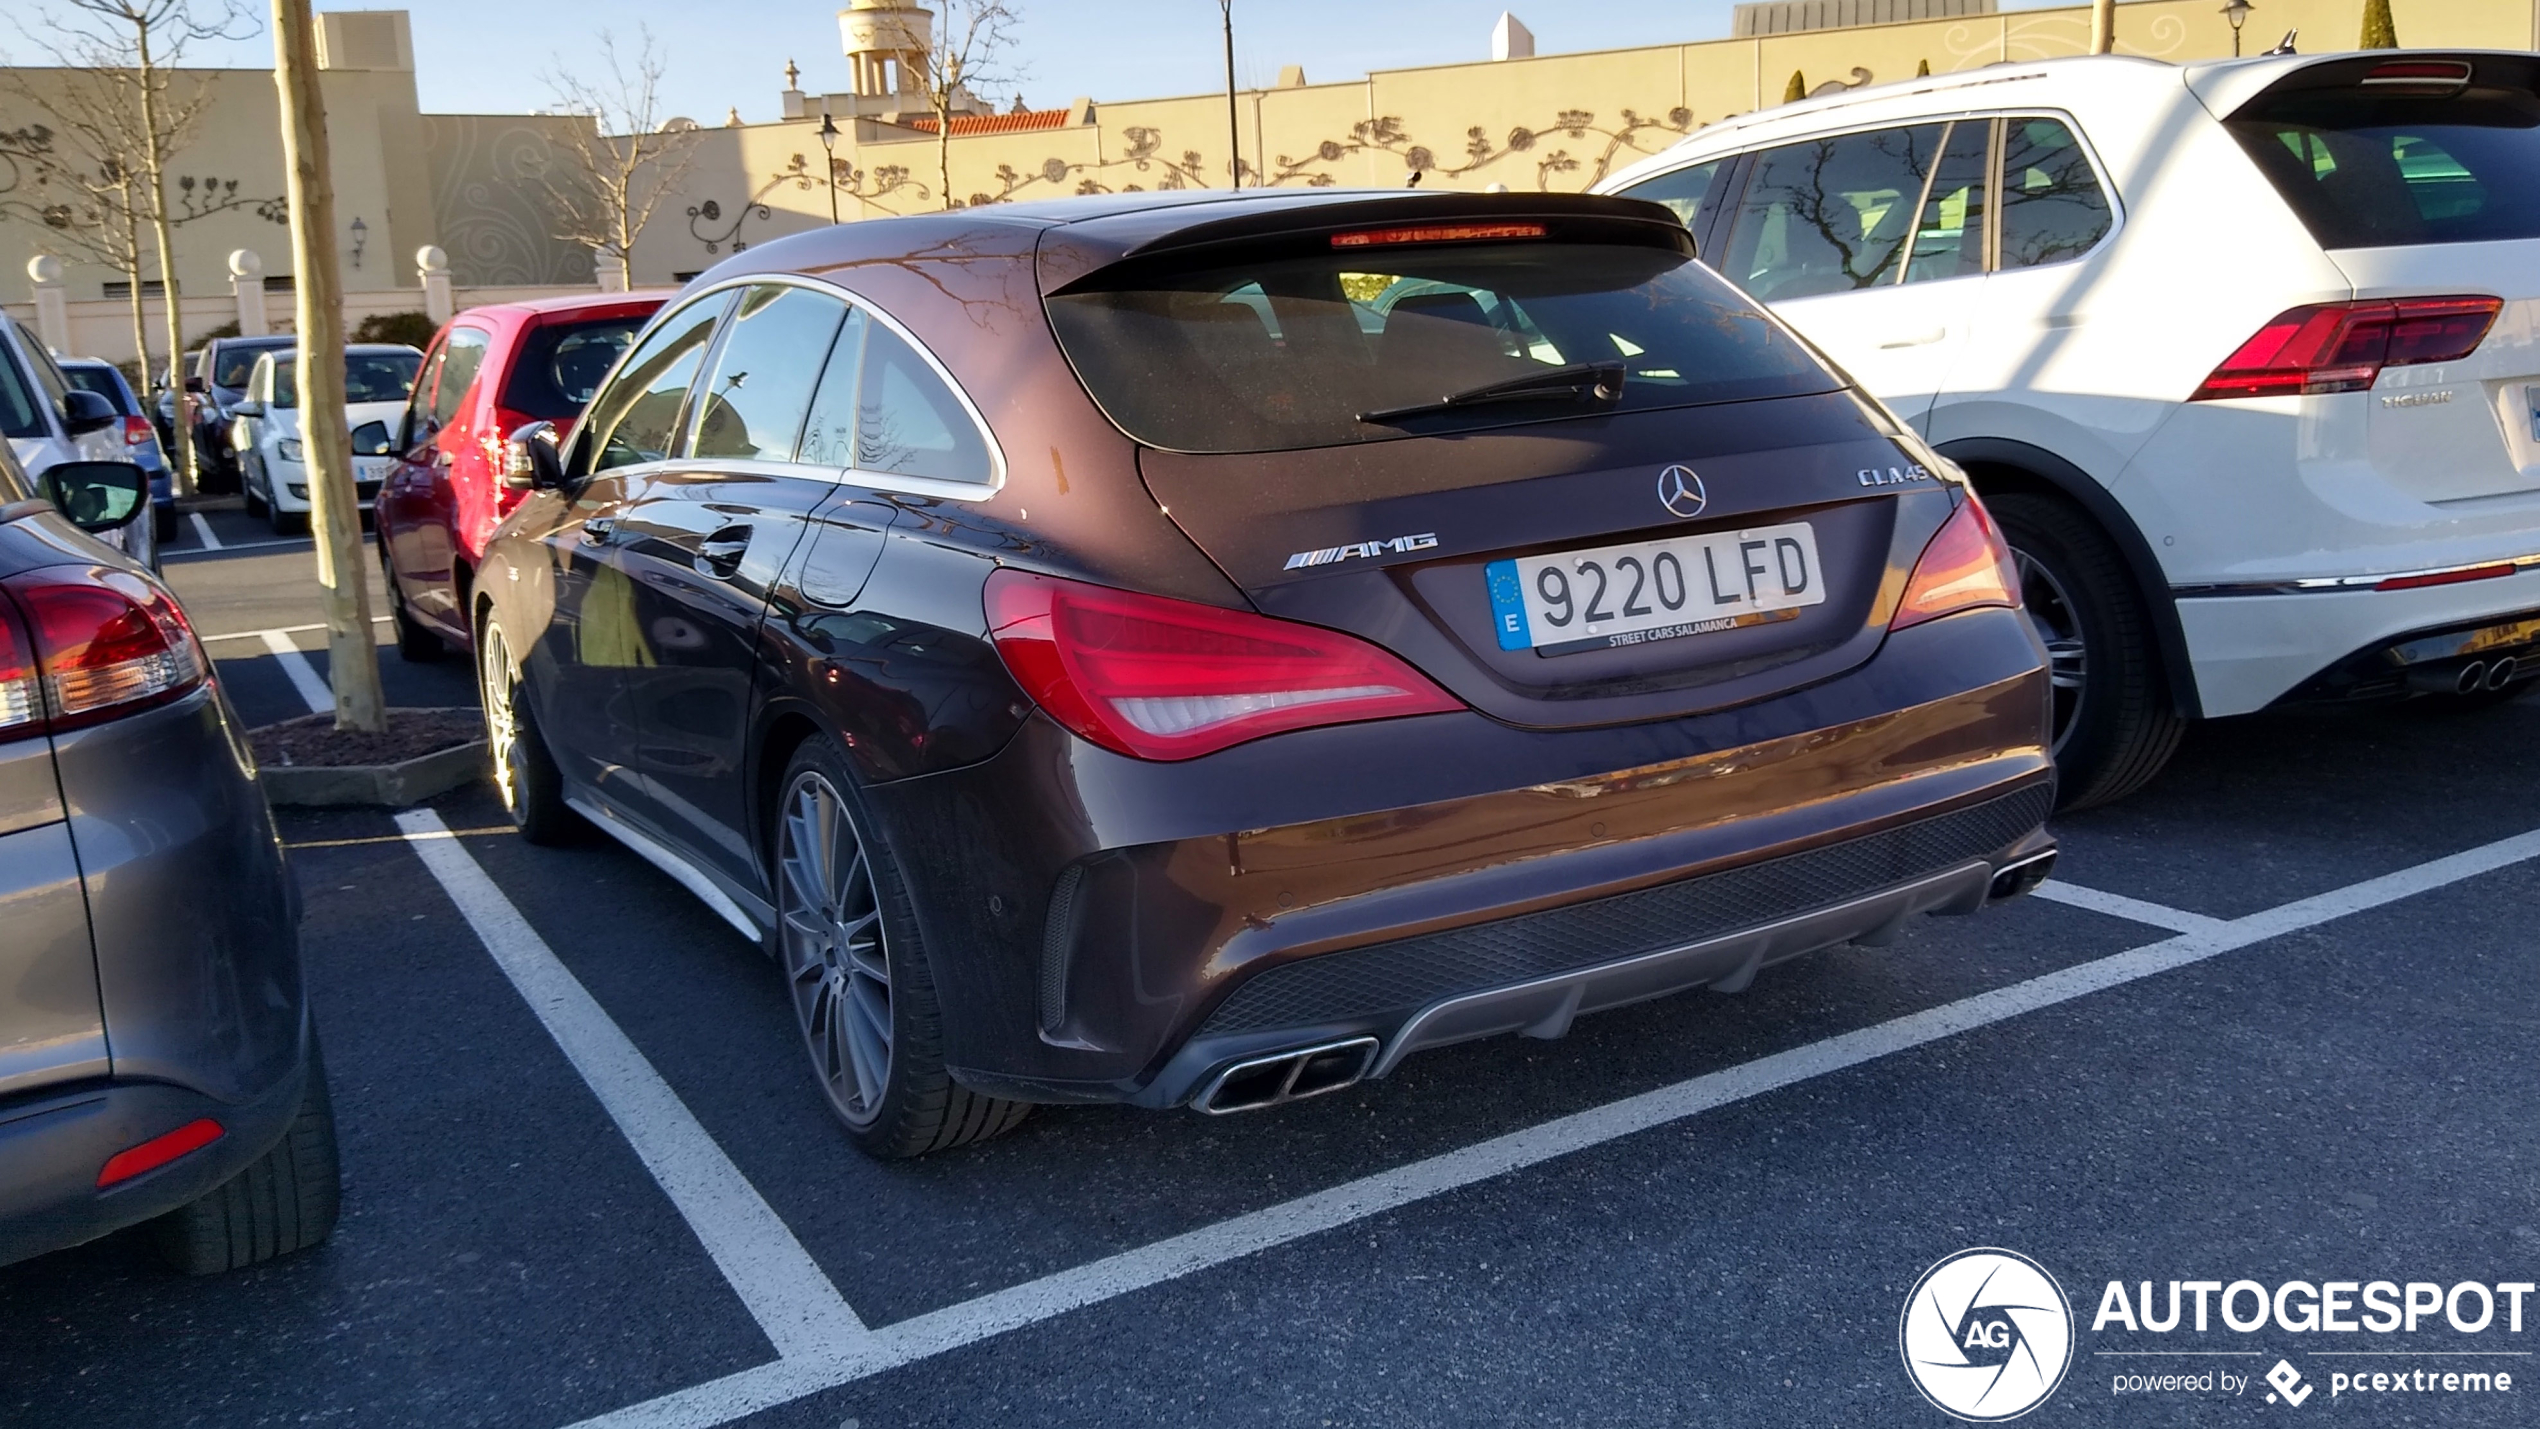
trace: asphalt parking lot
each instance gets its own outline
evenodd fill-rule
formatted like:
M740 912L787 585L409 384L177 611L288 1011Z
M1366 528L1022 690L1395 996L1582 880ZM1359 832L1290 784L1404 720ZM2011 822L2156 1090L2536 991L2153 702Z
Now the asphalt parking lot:
M285 813L308 909L303 936L344 1139L345 1219L319 1250L220 1280L177 1281L125 1236L0 1271L0 1425L431 1425L1905 1425L1946 1423L1901 1372L1897 1316L1923 1268L1965 1246L2008 1246L2046 1265L2071 1301L2079 1354L2040 1420L2137 1425L2331 1413L2389 1423L2528 1423L2521 1393L2270 1403L2262 1376L2281 1358L2321 1382L2349 1351L2473 1354L2520 1379L2531 1334L2326 1339L2279 1330L2165 1339L2090 1328L2109 1280L2538 1280L2540 1000L2530 936L2540 885L2540 698L2469 716L2396 709L2252 717L2203 727L2148 793L2056 824L2065 856L2043 896L1779 967L1740 996L1682 996L1583 1020L1564 1041L1487 1040L1414 1058L1390 1079L1260 1116L1045 1109L1010 1138L907 1165L869 1163L836 1132L803 1063L773 966L670 880L613 844L536 850L510 836L482 786L418 810ZM305 711L289 649L320 651L306 542L256 547L261 531L228 512L170 552L167 570L251 724ZM2113 1394L2111 1369L2224 1365L2246 1393ZM392 704L468 703L465 663L407 667L382 650Z

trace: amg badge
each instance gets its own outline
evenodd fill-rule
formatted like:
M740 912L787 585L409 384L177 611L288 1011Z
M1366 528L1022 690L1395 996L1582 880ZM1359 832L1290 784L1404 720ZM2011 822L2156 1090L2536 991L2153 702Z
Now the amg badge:
M1434 548L1439 542L1435 533L1422 533L1296 553L1287 558L1283 569L1293 570L1335 563L1354 558L1368 558Z

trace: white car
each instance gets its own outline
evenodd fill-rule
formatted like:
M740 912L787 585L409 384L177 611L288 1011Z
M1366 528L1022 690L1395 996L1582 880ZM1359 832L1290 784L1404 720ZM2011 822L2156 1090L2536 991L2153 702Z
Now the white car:
M56 464L86 461L132 462L122 416L103 398L71 383L51 354L28 331L0 313L0 434L28 476L39 479ZM145 519L95 534L98 539L156 570L160 556L154 520Z
M245 398L232 407L231 444L239 456L243 498L250 512L262 511L278 534L305 529L310 506L296 387L296 348L260 353L248 381ZM402 417L423 357L417 349L400 344L352 344L346 348L346 417L351 437L360 507L369 510L391 465L394 429Z
M1669 203L1688 223L1706 260L1804 334L1971 476L2018 551L2029 609L2055 664L2057 748L2067 807L2115 799L2151 779L2187 721L2287 704L2403 695L2456 705L2505 699L2540 668L2540 58L2528 53L2389 51L2173 65L2117 56L2004 64L1785 105L1714 125L1597 187Z

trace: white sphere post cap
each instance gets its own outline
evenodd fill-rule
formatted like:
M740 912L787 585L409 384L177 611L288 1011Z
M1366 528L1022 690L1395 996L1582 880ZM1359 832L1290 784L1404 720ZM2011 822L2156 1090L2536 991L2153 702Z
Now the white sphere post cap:
M39 254L29 260L26 266L27 273L34 282L41 284L54 284L61 280L64 266L58 257L48 254Z
M260 277L263 267L261 257L254 250L242 248L234 251L228 256L227 265L232 275L241 278Z
M419 269L427 273L446 272L449 266L447 256L443 249L434 245L425 245L416 251L415 260Z

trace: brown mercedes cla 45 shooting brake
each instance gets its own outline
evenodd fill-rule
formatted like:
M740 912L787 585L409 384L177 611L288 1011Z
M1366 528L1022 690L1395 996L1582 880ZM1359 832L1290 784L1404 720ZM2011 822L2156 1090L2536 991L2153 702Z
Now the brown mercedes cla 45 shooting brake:
M533 841L594 823L666 870L779 962L819 1084L855 1140L876 1155L910 1155L998 1133L1036 1102L1114 1101L1221 1112L1273 1105L1386 1074L1409 1052L1497 1032L1558 1037L1577 1014L1692 987L1743 988L1761 965L2027 890L2049 860L2048 674L1994 525L1951 467L1697 258L1667 210L1622 198L1323 192L1121 195L858 223L759 245L695 280L630 347L567 442L534 424L513 435L507 480L534 490L491 541L471 609L505 801Z

